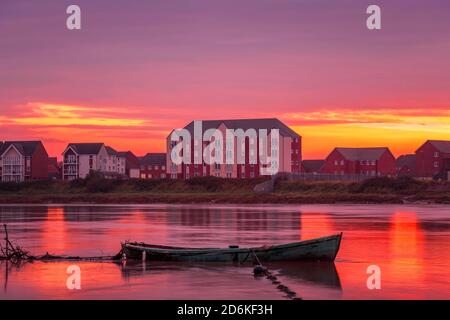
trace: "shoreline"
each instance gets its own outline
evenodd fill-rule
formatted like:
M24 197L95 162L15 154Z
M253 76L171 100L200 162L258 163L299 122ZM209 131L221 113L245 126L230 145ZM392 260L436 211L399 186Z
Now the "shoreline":
M0 195L0 205L3 204L450 204L450 196L446 195L413 195L379 194L314 194L292 193L272 193L258 194L254 193L234 194L202 193L98 193L92 194L86 193L78 194L32 194L8 195L4 194Z

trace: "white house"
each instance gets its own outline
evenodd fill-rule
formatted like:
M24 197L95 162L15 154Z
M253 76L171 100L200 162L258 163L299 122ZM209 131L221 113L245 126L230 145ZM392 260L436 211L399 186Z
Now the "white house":
M104 143L70 143L62 154L63 156L63 180L73 180L79 178L85 178L89 173L91 171L107 172L108 160L108 153Z

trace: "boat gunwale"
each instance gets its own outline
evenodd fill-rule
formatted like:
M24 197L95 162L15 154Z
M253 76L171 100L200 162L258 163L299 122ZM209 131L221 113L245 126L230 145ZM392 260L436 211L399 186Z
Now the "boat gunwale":
M342 236L342 231L341 233L323 237L305 240L298 242L294 242L285 244L255 247L239 248L195 248L177 247L153 245L149 244L133 242L129 243L124 243L123 246L129 249L134 250L167 254L203 254L234 253L247 253L252 251L257 252L261 252L279 250L289 249L317 243L321 243L334 240L338 240L336 255L339 249Z

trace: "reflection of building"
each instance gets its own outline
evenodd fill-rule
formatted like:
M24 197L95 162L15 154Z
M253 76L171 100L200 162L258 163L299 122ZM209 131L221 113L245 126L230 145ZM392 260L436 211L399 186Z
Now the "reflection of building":
M275 118L269 119L249 119L227 120L211 120L201 121L202 125L201 140L208 129L215 129L221 132L223 137L223 144L219 145L220 141L215 141L215 149L224 160L227 152L226 147L226 142L229 137L234 143L235 149L233 164L225 164L225 160L220 163L208 164L204 162L196 164L194 162L195 153L200 149L202 155L213 142L209 141L196 141L194 138L194 121L183 127L190 133L191 139L189 143L191 151L191 164L185 164L177 165L172 163L170 155L176 143L171 140L171 133L167 139L167 173L172 178L180 178L185 179L200 176L213 176L225 178L254 178L261 175L261 169L267 165L261 162L258 140L262 137L259 136L259 130L267 130L267 155L272 155L278 158L277 162L278 166L278 172L297 173L301 171L301 137L295 132L279 120ZM270 152L272 142L271 133L273 129L279 129L279 138L277 155ZM236 136L228 137L227 130L239 130L240 128L245 134L239 140ZM242 164L238 164L237 157L238 150L240 150L244 155ZM255 130L256 139L250 135L251 130ZM250 155L252 149L257 149L256 154ZM255 163L251 162L251 157L255 157Z
M334 174L350 174L376 176L394 176L396 173L396 162L395 158L389 149L385 147L380 147L376 148L336 148L330 153L321 169L321 173Z
M167 177L166 172L167 172L166 167L166 153L149 153L143 157L139 158L140 164L140 178L145 179L163 179Z
M1 180L7 182L9 181L16 182L27 180L44 179L48 179L48 155L44 146L41 141L6 141L0 145L0 156Z
M418 177L431 178L437 178L446 179L450 180L450 141L428 140L420 147L416 151L416 169Z

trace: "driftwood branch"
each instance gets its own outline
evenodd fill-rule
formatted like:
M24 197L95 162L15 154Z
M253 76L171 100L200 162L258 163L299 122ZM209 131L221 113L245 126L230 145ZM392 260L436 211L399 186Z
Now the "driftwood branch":
M34 256L20 246L14 246L11 241L10 242L6 223L3 225L5 236L5 247L0 242L0 260L4 260L9 261L16 263L23 261L31 261L35 260L44 261L66 260L75 261L111 261L117 259L120 255L120 253L114 256L106 256L86 257L74 256L54 255L47 253L41 256Z
M0 260L5 260L14 262L18 262L24 260L30 260L34 259L34 257L30 255L28 251L24 250L22 247L18 246L14 246L10 240L9 241L9 236L6 223L2 226L4 227L5 239L4 237L5 242L5 246L4 248L1 244L0 247Z

